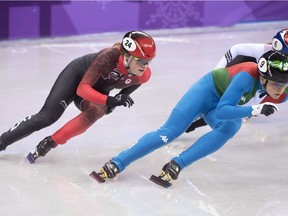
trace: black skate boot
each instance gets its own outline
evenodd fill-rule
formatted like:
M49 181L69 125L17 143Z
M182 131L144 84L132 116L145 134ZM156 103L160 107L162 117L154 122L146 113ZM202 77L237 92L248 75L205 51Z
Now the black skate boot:
M171 160L169 163L165 164L160 175L158 176L152 175L150 178L151 181L157 184L166 188L170 187L171 185L171 179L175 180L177 179L180 172L180 167L175 161Z
M6 149L8 145L6 145L1 137L0 138L0 151L2 151Z
M94 171L91 173L89 175L100 183L106 182L104 181L109 178L113 178L119 173L119 169L114 162L110 161L103 166L99 173L97 173Z
M45 138L36 146L36 151L32 154L33 153L29 153L27 156L27 158L31 164L35 163L38 157L43 157L52 149L50 148L55 148L57 145L52 139L50 136Z
M193 131L197 128L202 127L208 124L205 122L203 118L201 118L191 123L189 127L187 128L185 132L188 133Z

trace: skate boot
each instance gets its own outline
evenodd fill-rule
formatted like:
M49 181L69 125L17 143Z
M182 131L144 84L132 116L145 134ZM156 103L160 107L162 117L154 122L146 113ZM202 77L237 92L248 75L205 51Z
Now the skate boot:
M165 164L163 168L162 169L161 174L158 176L152 175L150 178L151 181L157 184L166 188L170 187L171 185L171 179L175 180L177 179L180 172L180 167L175 161L171 160L169 163Z
M55 148L57 145L52 139L50 136L45 138L36 146L36 151L32 154L33 153L29 153L27 156L27 158L31 164L35 163L38 157L43 157L52 149L50 148Z
M99 173L97 173L94 171L91 173L89 175L100 183L106 182L104 181L109 178L113 178L120 172L118 168L114 162L110 161L103 166Z
M6 149L8 145L6 145L1 137L0 138L0 151L2 151Z

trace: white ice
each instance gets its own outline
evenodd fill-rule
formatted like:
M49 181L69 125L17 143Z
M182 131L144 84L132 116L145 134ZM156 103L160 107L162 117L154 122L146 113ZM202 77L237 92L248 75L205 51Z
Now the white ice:
M190 146L200 136L209 130L207 126L188 134L184 134L168 146L158 150L134 162L114 180L100 184L89 177L89 173L94 170L98 171L110 158L130 146L145 133L158 128L165 121L174 105L191 84L204 74L212 69L228 49L236 43L269 43L276 32L288 26L288 22L243 24L231 27L213 27L186 29L147 31L154 36L157 43L157 58L151 63L152 75L151 80L132 95L136 104L131 108L118 108L112 114L101 119L85 133L70 140L67 144L58 147L32 165L27 161L26 156L45 137L53 133L69 120L79 113L72 103L58 122L15 143L0 153L0 216L28 215L33 216L77 216L81 215L122 216L145 216L149 215L162 216L176 215L187 216L288 216L288 161L287 105L280 105L280 112L270 117L261 117L250 119L244 123L240 132L221 149L217 152L196 162L181 172L178 180L168 189L160 187L149 181L151 174L158 174L164 164ZM0 42L0 84L1 118L0 131L4 132L18 121L40 109L50 89L61 70L73 59L87 53L95 52L121 39L124 32L32 40L4 41Z

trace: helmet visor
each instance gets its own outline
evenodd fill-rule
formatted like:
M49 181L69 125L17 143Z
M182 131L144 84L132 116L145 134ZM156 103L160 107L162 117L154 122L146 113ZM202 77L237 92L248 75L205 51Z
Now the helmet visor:
M288 84L288 83L282 83L273 81L269 81L270 85L271 85L275 88L287 88Z
M149 65L152 61L152 59L145 59L139 58L132 56L132 57L136 62L137 64L142 66L147 65Z

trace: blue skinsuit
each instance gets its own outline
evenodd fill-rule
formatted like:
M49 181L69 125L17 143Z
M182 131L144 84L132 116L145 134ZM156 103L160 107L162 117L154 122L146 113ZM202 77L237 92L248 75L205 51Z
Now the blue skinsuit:
M193 84L176 105L165 124L157 130L146 134L130 147L111 159L117 166L121 172L132 162L171 142L183 133L188 128L192 121L202 115L207 123L213 130L200 137L197 141L186 150L172 160L176 161L180 166L181 170L196 161L218 150L231 138L239 131L242 123L242 118L251 116L252 106L237 106L245 94L250 93L255 94L255 90L262 91L260 81L247 72L239 72L231 78L231 81L221 97L216 89L212 72L211 71L194 84Z

